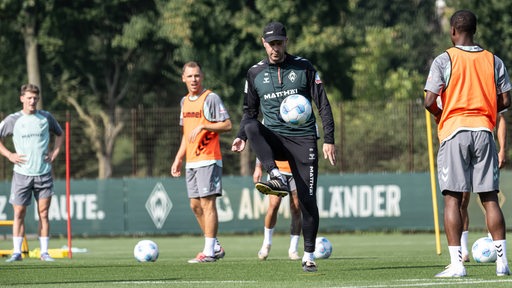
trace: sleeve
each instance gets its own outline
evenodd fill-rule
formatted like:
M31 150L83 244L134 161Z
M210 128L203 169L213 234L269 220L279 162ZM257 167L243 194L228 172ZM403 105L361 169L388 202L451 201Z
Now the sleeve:
M254 78L249 71L247 75L247 79L245 85L244 91L243 110L243 114L239 130L237 134L237 138L239 138L245 141L247 138L245 131L245 125L247 122L249 120L258 118L259 111L260 101L259 95L254 87L253 82Z
M8 136L12 135L14 126L14 119L11 114L9 116L5 118L1 123L0 121L0 138L4 138Z
M183 126L183 105L185 98L186 97L183 97L180 102L180 108L179 123L180 126Z
M500 58L495 55L494 54L495 60L495 65L496 83L497 93L499 94L510 91L512 89L508 73L506 68L503 62Z
M212 93L208 94L205 100L203 108L205 118L211 122L222 122L230 118L230 117L219 95Z
M311 91L310 91L313 102L314 101L319 113L323 125L324 139L324 143L330 144L334 144L335 142L334 134L335 128L334 120L330 103L324 88L323 84L319 75L317 71L311 66L311 69L307 71L309 84Z
M434 93L440 95L443 90L448 82L451 72L450 58L447 52L445 52L434 59L431 66L424 89L424 91L429 91Z
M52 114L48 113L47 120L48 118L49 124L49 128L55 135L60 136L63 134L63 130L59 123L58 122L53 116Z

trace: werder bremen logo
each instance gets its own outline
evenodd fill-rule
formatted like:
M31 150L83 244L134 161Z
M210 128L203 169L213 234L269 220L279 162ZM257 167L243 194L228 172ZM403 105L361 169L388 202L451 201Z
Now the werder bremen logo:
M163 186L159 181L155 186L152 192L146 202L145 206L157 229L161 229L165 222L167 217L171 210L173 205L171 200L168 195Z

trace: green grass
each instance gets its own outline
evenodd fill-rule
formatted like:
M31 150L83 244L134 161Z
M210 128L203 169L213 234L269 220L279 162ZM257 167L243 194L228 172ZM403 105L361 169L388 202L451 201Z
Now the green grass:
M435 252L435 239L433 234L369 233L353 233L349 234L324 234L333 244L333 255L328 259L318 259L319 272L315 273L303 273L299 261L288 260L287 255L289 235L278 235L274 237L271 253L267 261L259 261L256 256L262 240L260 235L241 236L237 235L220 235L219 239L226 250L226 257L216 263L188 264L187 260L193 257L203 246L203 238L195 236L149 237L160 246L160 258L155 263L138 263L132 256L133 247L140 238L109 238L73 239L73 247L88 248L88 253L74 253L73 259L63 258L52 263L44 262L31 258L15 263L0 262L0 287L76 287L220 287L224 288L241 287L385 287L512 287L512 277L496 277L494 264L479 264L472 262L466 265L468 276L460 279L438 279L432 276L442 270L449 261L445 240L442 238L443 254L438 256ZM66 244L66 239L51 239L51 248L57 248ZM0 248L5 249L10 248L10 240L2 240ZM470 236L470 243L484 234L473 232ZM34 250L38 245L35 240L29 240L29 247Z

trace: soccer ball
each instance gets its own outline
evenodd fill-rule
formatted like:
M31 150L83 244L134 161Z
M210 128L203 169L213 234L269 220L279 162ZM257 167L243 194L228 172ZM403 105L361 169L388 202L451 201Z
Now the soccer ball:
M303 96L298 94L294 94L287 97L283 100L280 106L280 114L282 119L287 123L297 126L304 124L310 117L312 113L312 107L310 102Z
M472 255L474 259L477 263L489 263L497 261L497 253L495 247L491 238L487 237L482 237L475 241L472 247Z
M316 259L326 259L330 257L332 253L332 245L330 241L327 238L323 237L317 237L316 240L314 255Z
M134 256L137 261L142 262L154 262L158 259L159 253L158 245L154 242L150 240L141 240L135 245L134 250Z

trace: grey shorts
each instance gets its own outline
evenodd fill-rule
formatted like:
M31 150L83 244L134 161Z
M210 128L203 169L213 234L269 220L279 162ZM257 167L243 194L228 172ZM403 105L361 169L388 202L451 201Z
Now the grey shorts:
M443 194L446 190L456 192L472 192L477 193L484 192L499 191L499 178L498 159L496 145L492 133L485 131L460 131L452 138L441 143L437 157L438 175L439 185Z
M196 168L190 168L186 169L186 182L188 194L188 198L200 198L212 195L222 196L222 167L214 164L208 166Z
M12 178L10 199L9 201L11 204L23 206L29 206L32 201L32 193L36 201L40 199L50 198L54 195L53 186L53 180L50 172L46 174L38 176L28 176L24 175L14 172Z

